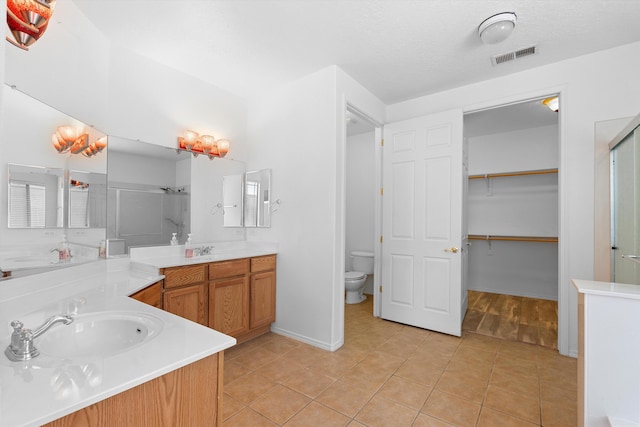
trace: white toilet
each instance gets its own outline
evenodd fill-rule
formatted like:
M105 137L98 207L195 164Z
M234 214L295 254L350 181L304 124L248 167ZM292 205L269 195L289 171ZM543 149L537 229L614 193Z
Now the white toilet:
M368 275L373 273L374 269L374 253L370 252L356 251L351 252L352 270L345 273L345 283L346 297L345 302L348 304L356 304L363 301L367 298L363 293L365 283Z

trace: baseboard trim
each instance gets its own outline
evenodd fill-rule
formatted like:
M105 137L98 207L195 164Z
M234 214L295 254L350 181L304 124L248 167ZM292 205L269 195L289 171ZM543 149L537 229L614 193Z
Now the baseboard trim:
M291 338L322 349L333 352L339 349L344 343L343 339L336 343L331 344L313 339L303 335L290 331L280 328L272 326L271 328L271 332Z

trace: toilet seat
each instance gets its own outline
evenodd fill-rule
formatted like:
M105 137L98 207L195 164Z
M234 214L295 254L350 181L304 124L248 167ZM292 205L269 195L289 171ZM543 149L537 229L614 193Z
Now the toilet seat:
M345 280L356 281L354 280L359 280L365 278L366 275L363 273L355 271L350 271L345 273Z

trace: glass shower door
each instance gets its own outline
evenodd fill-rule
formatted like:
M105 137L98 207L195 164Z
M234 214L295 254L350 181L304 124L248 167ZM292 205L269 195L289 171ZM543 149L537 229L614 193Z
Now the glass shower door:
M640 240L639 236L640 222L640 128L637 128L631 133L611 151L612 236L612 281L620 283L640 284Z

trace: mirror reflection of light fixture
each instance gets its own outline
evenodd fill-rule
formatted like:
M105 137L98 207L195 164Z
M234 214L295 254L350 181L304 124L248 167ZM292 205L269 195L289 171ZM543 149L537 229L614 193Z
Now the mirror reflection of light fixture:
M494 44L499 43L507 39L515 27L517 18L515 13L511 12L504 12L491 16L483 21L478 28L478 34L484 44Z
M52 15L56 0L7 0L7 22L13 39L6 35L7 41L20 48L25 50L39 39L45 31Z
M559 109L559 97L557 96L553 96L542 100L542 104L543 104L553 111L558 113Z
M217 140L211 135L204 135L200 136L198 133L191 131L185 131L184 136L178 138L178 153L182 150L190 152L196 157L200 154L207 155L211 159L218 157L225 157L229 150L230 144L228 140L224 139Z
M78 129L72 126L60 126L52 136L52 143L55 149L60 153L72 152L70 154L82 154L88 157L90 157L102 151L107 146L107 137L105 136L92 143L89 143L89 134Z

